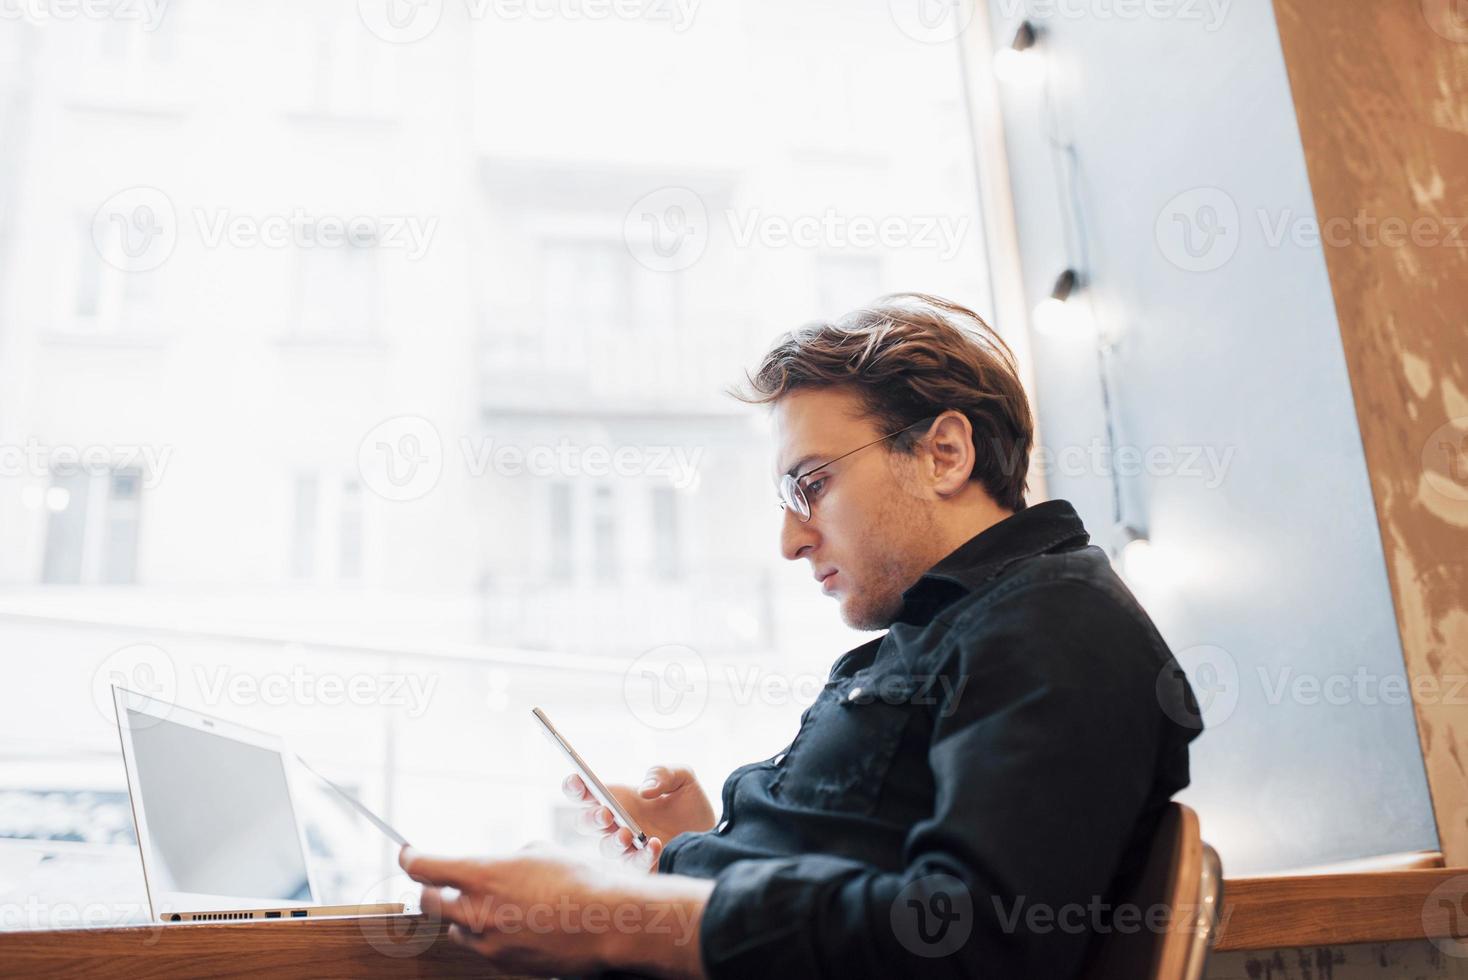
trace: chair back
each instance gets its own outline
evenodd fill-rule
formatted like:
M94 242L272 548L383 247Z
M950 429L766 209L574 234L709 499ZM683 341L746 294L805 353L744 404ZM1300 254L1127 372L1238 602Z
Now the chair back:
M1200 980L1216 932L1223 887L1221 863L1216 852L1202 840L1197 814L1185 805L1173 801L1163 812L1149 853L1128 894L1116 896L1117 904L1128 911L1118 924L1096 938L1081 976L1087 980Z

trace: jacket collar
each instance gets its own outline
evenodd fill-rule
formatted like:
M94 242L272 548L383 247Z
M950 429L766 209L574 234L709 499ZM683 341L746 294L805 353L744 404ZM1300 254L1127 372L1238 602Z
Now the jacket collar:
M943 607L966 594L976 591L1013 563L1051 551L1063 545L1083 546L1089 542L1089 535L1071 504L1063 500L1050 500L1026 508L980 532L942 559L903 594L903 606L897 617L898 621L925 625Z

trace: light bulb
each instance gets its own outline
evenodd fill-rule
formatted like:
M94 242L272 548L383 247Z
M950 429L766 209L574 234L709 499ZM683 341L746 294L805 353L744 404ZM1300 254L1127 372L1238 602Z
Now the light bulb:
M1121 555L1122 572L1128 582L1139 588L1145 588L1156 583L1160 576L1161 570L1157 554L1150 541L1144 537L1135 537L1122 548Z
M1060 336L1075 333L1084 329L1086 325L1086 316L1079 304L1049 297L1037 304L1033 312L1033 322L1037 330L1047 335Z
M1086 318L1080 305L1070 300L1081 284L1081 276L1074 268L1065 268L1056 279L1049 296L1034 307L1032 323L1038 331L1049 334L1058 334L1075 331L1084 325Z
M994 73L1000 82L1007 85L1019 85L1032 82L1042 76L1044 67L1040 55L1032 50L1017 50L1012 47L1005 47L996 52L994 59Z

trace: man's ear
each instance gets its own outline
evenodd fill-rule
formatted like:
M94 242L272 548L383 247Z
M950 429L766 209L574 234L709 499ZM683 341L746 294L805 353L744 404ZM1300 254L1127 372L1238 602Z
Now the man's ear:
M929 458L929 471L932 481L933 490L941 496L949 496L962 490L969 481L976 463L971 424L968 418L960 412L950 409L937 417L922 440Z

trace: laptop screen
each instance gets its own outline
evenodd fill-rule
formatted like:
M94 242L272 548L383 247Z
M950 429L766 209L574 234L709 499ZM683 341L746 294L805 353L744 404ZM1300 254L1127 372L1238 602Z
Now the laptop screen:
M156 890L288 901L313 900L281 753L128 710L138 790L148 829L150 885Z

